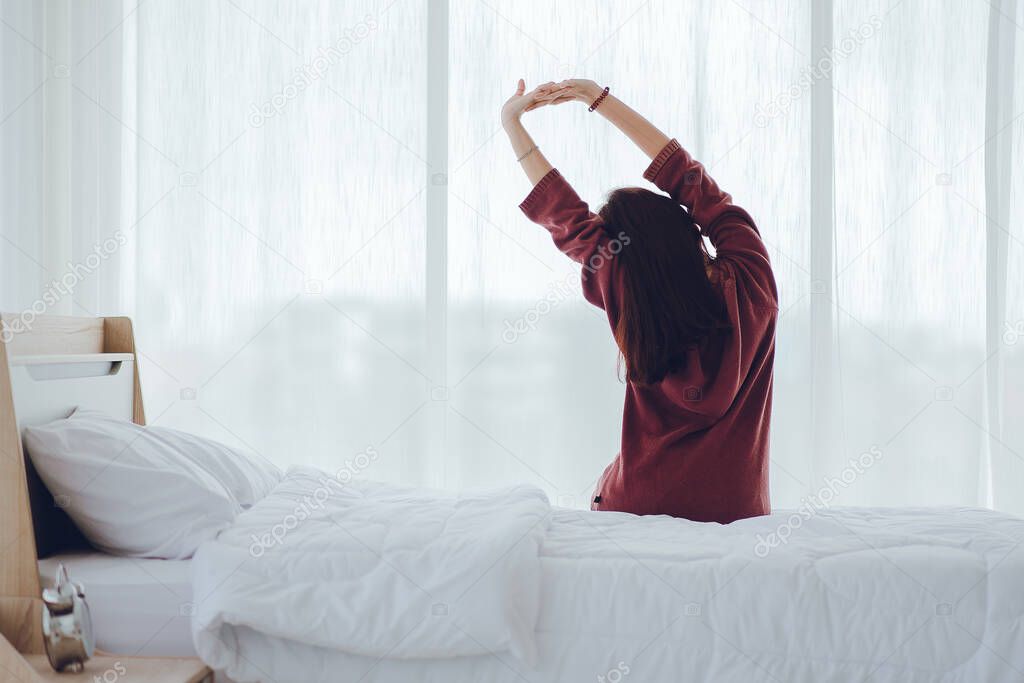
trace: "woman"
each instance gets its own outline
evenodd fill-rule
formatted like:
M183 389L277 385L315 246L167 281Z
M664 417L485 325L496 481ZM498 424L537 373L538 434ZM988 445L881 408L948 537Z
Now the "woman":
M768 254L751 217L736 204L677 143L593 81L573 80L543 85L526 94L523 80L502 109L502 122L520 164L534 187L520 207L529 218L549 230L557 247L582 265L583 291L587 300L605 310L624 361L627 385L620 452L599 480L591 508L645 514L666 514L698 521L727 522L769 513L768 450L777 301L777 292ZM639 188L616 189L598 214L593 214L556 169L551 166L520 122L523 113L540 106L580 101L609 120L653 160L643 175L670 196ZM716 249L714 259L705 250L702 232Z

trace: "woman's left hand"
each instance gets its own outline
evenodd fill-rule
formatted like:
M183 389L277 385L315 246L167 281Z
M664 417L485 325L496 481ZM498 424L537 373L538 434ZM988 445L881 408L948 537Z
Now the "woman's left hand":
M529 92L525 92L525 83L523 79L519 79L515 93L505 102L501 110L501 123L506 128L511 124L517 123L522 115L525 112L550 103L546 98L555 85L552 81L538 86Z
M554 84L540 96L540 106L547 104L553 105L573 101L578 101L589 105L602 93L602 89L595 81L586 79L568 79Z

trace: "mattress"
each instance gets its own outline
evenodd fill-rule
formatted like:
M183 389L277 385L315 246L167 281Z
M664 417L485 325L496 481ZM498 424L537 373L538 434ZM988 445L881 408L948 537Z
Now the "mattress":
M179 656L195 656L191 633L192 591L190 576L190 560L167 560L118 557L96 552L54 555L39 562L40 577L44 587L53 584L59 563L65 564L72 579L83 584L92 618L97 648L108 653L122 655Z

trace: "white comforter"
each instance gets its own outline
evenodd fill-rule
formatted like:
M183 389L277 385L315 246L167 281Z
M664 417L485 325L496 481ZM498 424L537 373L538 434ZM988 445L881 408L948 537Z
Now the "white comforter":
M396 658L433 658L467 656L507 650L527 663L535 660L534 631L539 606L540 568L538 550L547 529L551 509L545 494L537 488L525 486L453 496L367 481L342 482L312 468L293 468L268 497L240 516L234 526L200 548L193 560L194 595L197 609L193 623L197 651L206 662L220 669L236 670L239 653L227 645L243 642L246 633L254 632L360 655Z
M489 518L500 519L511 500L523 509L493 528L468 523L461 532L449 524L443 533L390 545L386 539L404 539L420 522L409 515L376 517L359 507L393 495L389 486L362 484L363 501L346 498L346 530L324 520L301 523L261 558L249 558L250 534L265 534L312 482L292 474L283 485L195 558L196 644L202 658L239 681L405 683L410 681L518 683L666 681L975 683L1024 680L1024 520L992 511L962 508L820 510L808 519L782 512L725 526L667 518L555 509L547 516L543 498L530 489L515 489L492 501L475 500ZM482 574L473 602L422 597L401 578L444 591L447 577L459 581ZM413 546L423 565L392 552L393 569L343 539L362 528L377 550ZM515 625L529 623L536 593L541 596L533 630L537 659L529 662L529 644L516 646ZM406 492L420 514L436 506L459 509L458 503ZM481 538L496 555L492 568L471 565L486 554L472 551ZM452 616L480 620L461 635L446 622ZM451 540L445 561L428 550L445 535ZM522 600L527 608L512 619L500 610ZM437 601L450 605L413 627ZM316 548L347 547L346 551L318 553ZM539 542L539 576L532 572Z

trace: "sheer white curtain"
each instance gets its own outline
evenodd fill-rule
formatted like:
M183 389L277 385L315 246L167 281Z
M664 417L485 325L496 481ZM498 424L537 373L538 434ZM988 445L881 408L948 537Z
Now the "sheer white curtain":
M33 313L92 315L101 308L110 311L123 310L132 293L130 236L131 213L124 208L134 189L136 136L130 132L131 106L135 84L125 58L133 35L132 6L101 0L31 2L22 0L0 4L0 66L3 70L0 91L0 151L3 159L0 182L0 308L30 322Z
M840 3L836 17L837 36L876 15L883 18L881 29L836 70L835 340L839 359L836 381L840 419L831 457L838 462L875 443L884 456L856 489L857 499L876 505L895 500L925 504L974 502L978 497L983 438L979 428L985 373L978 369L985 360L986 241L983 216L970 203L983 206L985 150L972 154L985 138L985 68L989 10L966 3L948 3L939 17L928 3L903 3L890 10L880 3Z
M47 57L41 46L43 31L43 8L30 2L14 5L4 3L0 35L0 67L2 71L2 87L0 91L0 157L4 160L0 173L0 276L0 300L4 310L21 310L31 306L38 296L47 271L43 261L43 147L43 99L41 93L48 75Z
M0 38L3 54L3 309L30 307L54 255L45 235L61 233L41 211L48 201L67 201L72 259L121 229L126 242L74 291L75 312L132 313L140 338L148 418L247 446L282 464L307 463L335 470L373 448L365 476L448 488L532 480L563 505L585 506L595 479L617 450L623 390L606 321L580 299L574 268L515 207L528 190L498 126L496 111L519 75L532 82L578 75L597 79L681 141L758 221L773 256L781 296L772 445L772 494L776 507L799 507L831 487L835 504L966 504L1024 512L1024 431L1015 416L1024 406L1024 183L1018 161L1024 157L1024 3L1019 1L819 0L580 3L435 0L102 2L69 5L71 176L64 198L47 195L45 152L48 89L29 95L55 65L44 39L59 29L34 2L5 2ZM646 160L627 140L581 106L537 111L528 122L549 157L593 205L615 186L640 183ZM852 474L849 460L872 456Z
M1024 28L1024 3L1019 0L1001 0L991 3L987 77L988 109L986 114L984 214L986 218L987 260L990 269L986 311L987 347L992 358L986 366L986 397L982 423L985 427L985 454L988 460L988 479L982 481L988 504L1022 513L1024 506L1020 493L1024 477L1024 421L1019 419L1024 401L1024 234L1024 172L1020 163L1024 156Z
M333 469L369 447L379 453L368 476L421 483L433 471L421 448L436 418L423 410L432 386L425 369L424 190L429 175L421 157L426 138L423 71L425 3L278 3L197 1L155 3L138 11L138 130L145 143L139 146L136 318L147 360L145 380L151 385L148 414L162 421L242 443L281 463L307 463Z
M1013 347L1002 342L1009 311L996 309L1020 305L1019 292L1007 297L1006 257L1020 262L1020 231L1011 239L1007 208L1011 182L1020 183L1020 167L1008 162L1010 149L1019 142L1021 71L1006 60L1020 39L1018 3L918 3L836 3L836 38L879 16L881 28L835 70L835 330L838 431L828 457L841 461L874 444L883 456L844 499L867 504L986 504L1021 513L1020 491L1022 442L1005 431L998 417L1021 411L1020 397L1004 393L1024 378L1011 362Z

